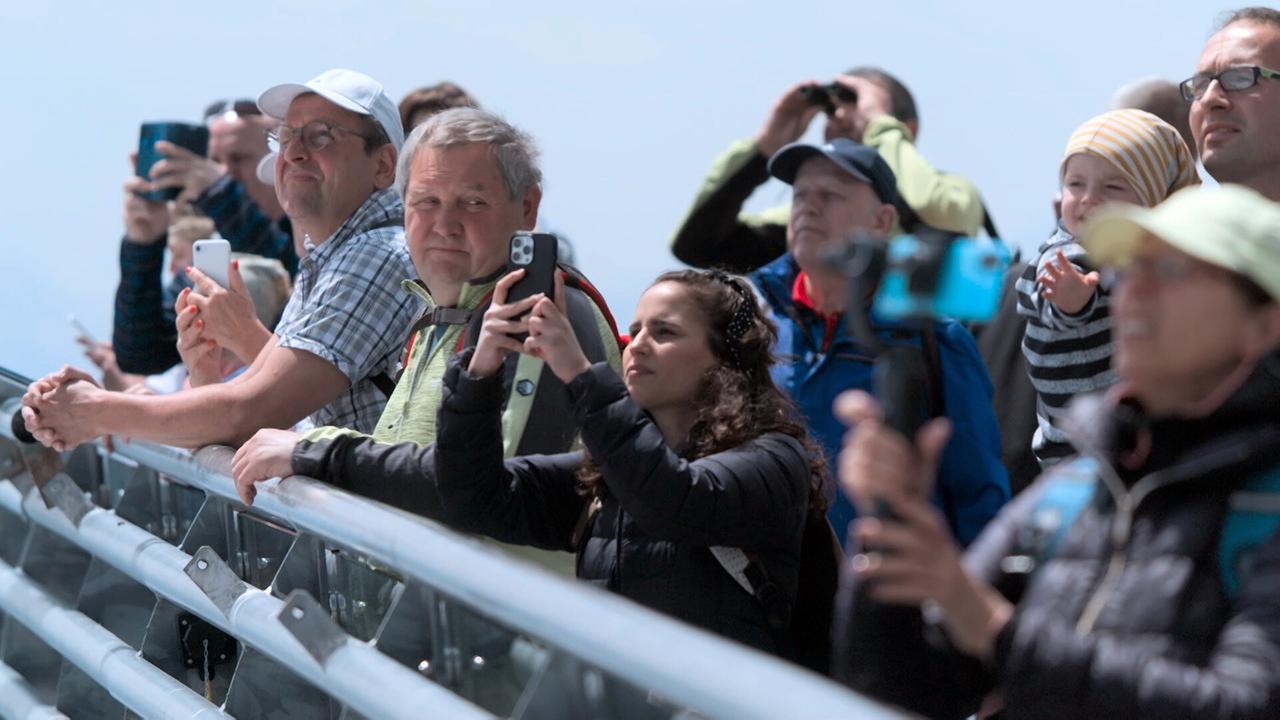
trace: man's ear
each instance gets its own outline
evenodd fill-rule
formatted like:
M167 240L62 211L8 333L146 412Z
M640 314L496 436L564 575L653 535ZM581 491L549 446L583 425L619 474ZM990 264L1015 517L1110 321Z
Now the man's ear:
M388 143L383 145L374 151L376 166L374 179L376 190L382 190L392 186L395 180L397 157L397 152L392 144Z
M892 204L886 203L880 206L876 212L876 225L874 229L876 233L884 237L889 237L893 231L898 216L896 208Z
M1274 300L1256 311L1257 315L1249 326L1253 328L1250 333L1248 353L1259 357L1273 353L1280 349L1280 302Z
M536 227L538 211L542 195L540 186L535 184L527 189L522 200L521 211L521 228L527 230L532 230Z

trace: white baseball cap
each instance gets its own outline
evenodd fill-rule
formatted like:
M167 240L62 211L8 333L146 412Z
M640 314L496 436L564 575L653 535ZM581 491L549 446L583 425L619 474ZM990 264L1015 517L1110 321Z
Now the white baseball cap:
M277 85L266 90L258 97L258 105L264 114L283 121L290 105L297 96L306 93L315 93L338 106L359 114L370 116L379 124L398 153L404 142L404 133L397 106L385 92L381 83L360 72L339 68L326 71L304 84L290 83Z

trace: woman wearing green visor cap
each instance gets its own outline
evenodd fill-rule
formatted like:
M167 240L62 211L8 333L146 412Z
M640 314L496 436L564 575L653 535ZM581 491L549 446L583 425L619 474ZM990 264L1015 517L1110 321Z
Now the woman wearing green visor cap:
M1080 456L1055 467L1004 509L962 556L928 501L937 454L948 431L943 423L923 428L914 448L876 421L878 410L867 396L842 397L844 416L859 421L841 456L841 480L853 498L887 500L898 518L859 520L855 532L862 549L848 567L834 649L840 678L859 689L933 717L960 717L1001 707L1008 718L1278 718L1280 702L1280 206L1238 186L1184 189L1156 208L1113 207L1086 226L1082 241L1091 261L1112 275L1114 365L1121 382L1105 395L1082 398L1073 403L1069 433Z

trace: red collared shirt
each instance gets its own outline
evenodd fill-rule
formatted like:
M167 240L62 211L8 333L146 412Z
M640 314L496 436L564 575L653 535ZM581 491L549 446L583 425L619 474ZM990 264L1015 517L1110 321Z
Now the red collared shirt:
M824 330L821 351L826 352L835 337L842 316L839 312L828 314L821 311L817 308L807 289L805 281L806 276L803 270L798 273L792 288L792 301L795 306L812 311L824 324Z

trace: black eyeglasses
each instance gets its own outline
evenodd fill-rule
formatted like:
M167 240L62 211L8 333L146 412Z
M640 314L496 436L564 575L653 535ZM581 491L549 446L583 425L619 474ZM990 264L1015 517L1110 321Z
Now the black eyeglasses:
M240 115L262 115L255 100L241 98L243 99L227 99L215 101L206 107L203 116L206 123L218 116L231 112Z
M334 133L339 132L357 136L368 140L366 136L357 131L329 123L323 120L314 120L299 128L291 127L284 124L278 125L267 134L269 150L277 153L286 148L296 139L301 139L305 148L310 152L317 152L331 145L335 140Z
M1191 103L1203 97L1213 80L1218 80L1223 90L1229 92L1245 90L1256 85L1260 77L1271 79L1280 78L1280 72L1259 66L1238 66L1228 68L1216 74L1197 74L1179 84L1179 88L1184 99Z

